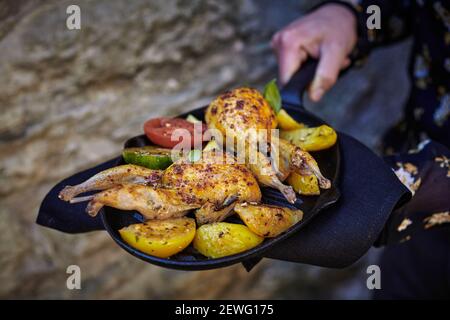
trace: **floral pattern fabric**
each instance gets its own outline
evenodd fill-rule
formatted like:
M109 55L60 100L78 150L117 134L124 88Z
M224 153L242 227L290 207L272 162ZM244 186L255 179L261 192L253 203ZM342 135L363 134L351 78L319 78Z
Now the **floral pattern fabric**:
M384 158L392 168L402 183L412 192L413 196L410 201L392 213L379 240L378 245L385 244L408 241L416 234L432 228L445 225L450 226L450 151L444 146L438 143L429 140L423 142L415 149L406 154L397 154Z
M358 35L357 45L350 56L356 65L364 63L366 58L374 48L400 41L411 35L414 39L409 70L412 86L410 96L405 109L403 119L385 134L383 141L383 149L389 163L400 180L413 194L412 200L393 212L378 242L379 245L407 241L416 233L438 226L450 225L450 171L449 166L450 150L450 1L438 0L359 0L352 4L347 1L327 1L341 4L353 11L357 19ZM372 13L368 8L374 4L380 8L381 28L370 30L367 26L367 20Z
M405 152L422 141L429 139L436 141L450 148L450 34L450 1L436 0L359 0L358 4L354 6L358 20L358 43L353 53L353 59L358 62L363 60L366 55L374 48L396 42L412 36L414 41L409 68L412 85L410 97L406 107L403 120L386 134L384 141L384 149L386 153ZM367 8L372 5L379 5L381 16L381 29L368 30L366 23L368 17Z

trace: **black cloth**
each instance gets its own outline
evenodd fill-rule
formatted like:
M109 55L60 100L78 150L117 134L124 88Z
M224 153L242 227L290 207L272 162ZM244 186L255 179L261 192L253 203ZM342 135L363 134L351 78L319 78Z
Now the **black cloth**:
M85 213L86 202L74 204L60 200L58 197L59 192L67 185L76 185L86 180L99 172L112 167L116 164L119 158L114 158L96 166L75 174L63 180L53 187L45 197L41 204L37 218L36 223L40 225L67 233L81 233L105 229L101 220L101 216L92 217Z
M418 233L412 236L411 240L385 247L380 259L379 264L381 272L381 290L374 290L373 298L377 300L386 299L450 299L450 252L449 248L450 240L450 225L444 226L428 230L430 231Z
M410 193L397 178L391 169L369 149L356 140L340 132L339 139L342 157L342 164L339 186L341 197L337 204L323 212L299 233L268 253L268 257L329 267L344 267L356 261L369 249L379 236L392 210L398 205L409 199ZM60 200L57 196L60 190L66 185L73 185L81 182L100 171L113 166L116 160L113 159L105 163L77 174L57 184L45 198L41 206L37 220L38 224L51 228L70 233L78 233L104 229L100 219L88 216L84 211L86 203L72 205ZM251 260L246 267L253 265Z
M340 134L343 157L339 187L341 191L341 198L337 204L324 212L297 234L278 245L265 254L265 257L329 267L345 267L358 260L375 242L383 229L390 214L396 207L401 207L409 198L409 193L382 159L376 156L369 149L350 137Z
M410 188L414 195L411 200L399 205L389 216L378 239L372 244L376 246L396 245L410 240L423 233L430 233L431 237L435 229L443 227L449 229L450 225L450 199L449 195L450 187L450 150L437 142L429 141L406 154L398 154L384 158L385 162L397 173L401 181ZM324 240L341 242L341 233L344 228L341 223L351 221L346 232L355 233L352 242L349 236L344 236L345 242L339 246L335 244L331 245L334 250L348 250L358 252L347 245L362 241L362 231L355 232L356 229L363 230L362 221L365 221L364 213L369 207L365 204L364 209L358 208L349 211L345 220L341 217L337 216L333 218L326 212L314 221L318 222L307 227L296 235L278 245L265 254L266 257L284 260L329 266L329 259L334 260L333 253L325 250L327 256L319 257L318 252L312 257L310 250L321 250L328 245ZM371 162L369 171L363 173L369 176L359 178L368 179L376 175L376 166ZM358 172L363 172L364 165L351 163L350 167ZM244 265L249 270L260 260L254 259L247 261ZM353 203L357 203L357 199L364 195L347 193L351 198ZM345 179L339 188L348 188L347 183L354 185L356 182ZM329 211L340 213L344 210L338 207ZM397 246L392 250L401 251L403 246ZM372 217L376 223L378 215L374 213ZM345 197L340 205L345 206ZM339 251L335 251L334 256L340 255ZM347 177L348 173L344 171L343 176ZM381 185L374 185L375 188L381 188ZM432 246L426 249L433 252ZM348 164L352 158L343 162ZM350 158L356 155L349 153ZM445 245L449 249L449 241ZM343 170L349 170L347 165ZM446 259L447 253L441 259ZM353 260L359 258L354 255ZM388 188L385 193L390 193ZM372 205L377 209L377 204ZM381 194L377 190L377 195ZM417 259L421 259L420 255ZM377 210L367 211L372 212Z

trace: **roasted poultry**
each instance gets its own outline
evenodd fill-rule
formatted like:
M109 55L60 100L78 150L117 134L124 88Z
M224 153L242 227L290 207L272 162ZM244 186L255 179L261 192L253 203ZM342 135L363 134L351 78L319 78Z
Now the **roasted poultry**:
M326 189L330 187L330 181L321 174L316 162L309 153L276 136L272 137L271 130L277 128L277 122L275 114L269 104L257 90L249 88L239 88L220 95L208 106L205 115L205 119L209 128L220 130L226 141L234 141L233 143L224 145L226 149L235 152L237 148L237 141L244 139L245 143L245 161L247 166L253 173L261 184L278 189L290 203L294 203L297 198L291 186L285 185L281 182L290 172L294 171L300 174L312 173L317 176L321 187ZM261 139L261 137L266 138L267 144L252 154L250 143L256 139ZM270 152L261 152L266 150Z
M272 157L273 161L278 161L283 162L283 164L279 164L277 168L280 168L280 177L284 180L288 176L291 171L293 171L301 175L309 175L313 174L317 177L320 187L324 189L329 189L331 186L331 182L322 175L315 159L308 152L304 151L299 147L283 139L279 139L278 142L279 158L275 160L276 152L272 153Z
M205 119L209 129L215 129L221 138L210 141L203 151L198 150L166 159L165 166L153 166L148 158L140 158L149 155L138 150L138 158L133 152L133 157L124 155L124 161L138 165L122 165L100 172L79 185L65 187L59 194L60 199L74 203L89 200L86 211L91 216L96 216L102 207L108 206L123 210L135 210L141 213L147 222L126 227L119 231L124 241L141 251L160 257L168 257L181 251L193 241L196 249L207 257L216 257L238 253L256 246L266 238L275 237L282 233L302 219L304 213L300 210L262 204L260 185L277 188L291 204L296 201L296 195L292 187L281 182L287 178L299 193L304 191L290 180L295 176L314 178L316 190L330 188L330 181L322 175L316 161L308 152L286 140L278 138L277 117L268 103L258 91L250 88L239 88L220 95L207 107ZM245 225L223 222L229 215L237 213ZM195 211L196 225L204 225L197 229L193 218L183 217L191 211ZM100 191L91 195L80 195L91 191ZM159 169L168 168L164 170L151 170L140 165ZM157 127L162 133L166 127ZM285 122L278 116L281 126ZM191 157L199 152L201 157ZM172 234L170 226L175 226Z
M109 206L124 210L135 210L141 213L146 220L175 218L185 216L189 211L194 210L198 225L222 221L235 212L258 234L265 237L275 236L300 219L303 212L285 208L275 207L260 204L261 198L260 184L279 189L290 203L295 202L296 196L292 187L281 183L292 172L302 175L316 175L322 188L330 188L330 181L322 175L315 160L309 153L283 139L279 139L277 135L272 136L271 130L277 128L277 122L274 112L268 103L258 91L248 88L239 88L221 95L210 104L206 111L205 118L209 128L216 129L225 137L226 142L218 140L221 148L202 152L200 159L194 160L187 155L182 156L165 170L153 170L134 165L124 165L109 169L99 173L79 185L65 187L59 195L62 200L72 202L89 201L86 211L92 216L96 215L103 206ZM244 141L244 159L236 159L233 153L239 150L239 141ZM102 191L93 195L77 197L78 195L90 191ZM255 141L258 148L254 149Z
M99 191L126 184L139 184L143 185L154 184L158 182L162 175L162 171L149 169L136 165L129 164L125 165L117 166L103 171L93 176L84 182L75 186L67 186L59 193L59 198L65 201L77 202L81 201L85 198L74 199L77 195L91 191Z
M81 184L64 188L59 195L62 200L74 202L85 201L90 201L87 207L87 212L94 217L103 206L109 206L124 210L137 210L147 219L164 219L184 216L189 210L198 209L196 216L198 223L201 224L223 220L230 215L235 204L241 202L258 202L262 198L258 183L250 171L243 165L237 164L235 158L225 153L212 151L203 153L200 160L194 163L187 157L182 157L163 172L129 165L119 166L99 173ZM78 194L93 190L105 190L97 194L78 198L73 198Z
M106 205L125 210L137 210L147 219L154 219L158 217L182 216L192 209L200 207L191 203L186 203L187 201L172 190L160 189L153 188L158 185L163 173L161 170L153 170L139 166L128 164L110 168L99 173L82 183L74 186L66 186L59 194L60 199L74 203L84 201L90 201L86 209L88 214L95 216L102 207ZM100 191L106 190L94 195L76 198L75 197L80 194L91 191Z
M144 218L148 220L155 219L164 219L181 217L185 215L191 210L201 207L201 204L187 194L181 193L174 189L156 188L149 186L126 184L108 189L94 195L88 204L86 211L90 216L95 216L103 206L108 206L123 210L135 210L142 214Z
M238 164L235 158L229 154L215 151L203 152L202 157L198 162L193 163L186 157L179 160L165 170L161 180L162 185L176 189L181 193L191 195L204 205L196 213L197 223L202 224L219 221L223 220L231 214L235 203L244 202L259 202L261 199L261 192L257 181L250 171L243 164Z

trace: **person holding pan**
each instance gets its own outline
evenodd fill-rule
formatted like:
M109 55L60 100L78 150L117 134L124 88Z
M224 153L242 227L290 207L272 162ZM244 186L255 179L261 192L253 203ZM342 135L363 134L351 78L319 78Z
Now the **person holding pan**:
M292 75L311 57L319 60L316 72L308 91L310 99L315 102L319 101L336 82L340 71L354 64L360 64L374 48L399 41L409 36L414 38L409 69L412 87L402 120L384 135L382 149L388 162L392 166L400 180L409 188L413 196L410 201L392 213L375 245L387 245L381 258L382 289L375 291L374 298L450 298L450 158L450 41L450 2L442 0L363 0L350 2L338 1L327 1L314 8L310 13L293 22L275 34L272 39L272 45L279 63L279 78L282 83L287 83ZM374 5L380 9L381 25L379 29L368 29L369 7Z

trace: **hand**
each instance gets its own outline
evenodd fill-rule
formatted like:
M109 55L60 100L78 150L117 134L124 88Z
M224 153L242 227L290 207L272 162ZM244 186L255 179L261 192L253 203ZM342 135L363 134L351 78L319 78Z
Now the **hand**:
M325 92L331 88L336 82L340 70L347 67L350 63L348 56L355 45L357 40L356 19L353 13L348 9L343 6L336 4L331 4L323 6L302 18L296 20L275 34L272 39L272 46L276 53L279 64L279 77L282 84L287 83L292 75L301 67L301 64L307 60L308 56L319 59L318 67L313 81L309 89L309 95L311 99L316 102L320 100Z

